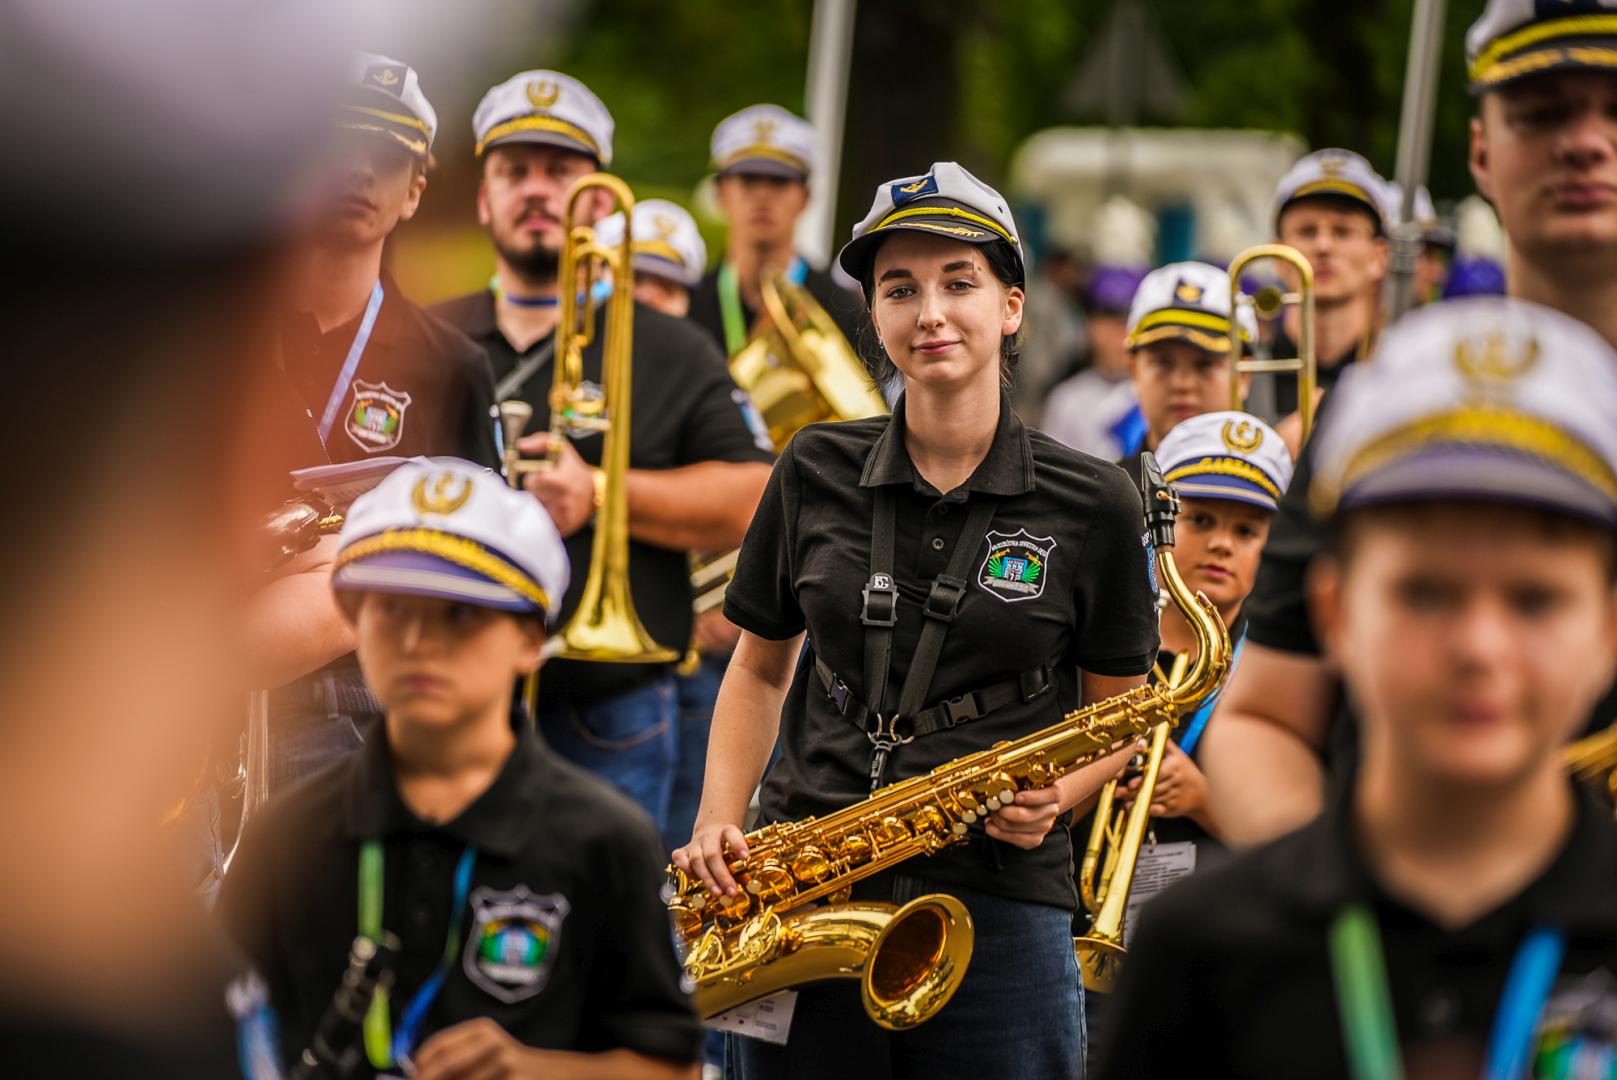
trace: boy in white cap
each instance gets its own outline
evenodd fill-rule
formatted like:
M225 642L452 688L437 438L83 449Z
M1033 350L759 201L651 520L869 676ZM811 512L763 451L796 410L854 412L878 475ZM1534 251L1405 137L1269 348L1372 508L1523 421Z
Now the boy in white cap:
M1166 436L1183 420L1228 406L1232 358L1229 334L1231 302L1227 275L1214 266L1199 262L1180 262L1161 267L1144 277L1134 295L1128 318L1126 343L1131 353L1131 376L1145 426L1140 443L1128 450L1120 463L1131 476L1138 477L1140 453L1157 450ZM1243 308L1238 316L1240 341L1251 342L1257 333L1250 308Z
M746 343L763 308L759 284L766 273L781 273L790 282L804 287L832 317L851 343L856 339L859 309L856 296L836 283L828 272L812 268L795 250L795 224L809 204L809 184L817 162L816 136L809 123L776 104L756 104L732 114L717 125L711 139L711 166L716 175L714 192L729 229L724 258L693 292L691 318L715 337L727 355L734 356Z
M1381 282L1387 271L1386 214L1391 204L1390 188L1362 156L1347 150L1329 147L1300 158L1277 185L1274 197L1274 224L1278 241L1298 249L1308 260L1315 276L1315 348L1320 386L1328 388L1348 365L1367 354L1374 340ZM1300 326L1298 308L1290 305L1283 316L1272 350L1275 357L1295 357ZM1285 417L1297 410L1295 379L1279 379L1275 385L1278 416Z
M1617 155L1617 142L1608 119L1617 105L1617 25L1601 3L1534 4L1528 0L1491 0L1467 36L1466 48L1477 112L1471 123L1471 170L1478 187L1496 209L1507 240L1507 292L1574 316L1617 345ZM1228 720L1217 726L1205 753L1222 819L1246 843L1274 837L1306 821L1320 809L1328 762L1334 775L1355 743L1345 729L1336 680L1321 662L1303 582L1311 560L1329 547L1329 537L1315 525L1297 491L1281 507L1250 606L1251 636L1246 662L1223 696ZM1597 725L1617 711L1616 686L1589 718ZM1313 470L1307 450L1299 460L1299 478ZM1222 762L1229 763L1229 784L1219 782Z
M690 291L701 281L707 259L707 249L694 219L687 210L668 200L649 199L637 203L634 212L633 236L631 240L632 263L635 273L634 294L636 301L677 319L689 315ZM608 247L616 247L622 241L623 215L615 214L599 223L598 232L599 242Z
M350 507L330 584L357 637L361 666L386 709L385 725L364 749L272 803L251 827L219 900L225 926L260 974L277 1017L283 1059L307 1046L342 974L354 935L401 939L392 992L378 995L364 1022L365 1074L395 1069L424 1080L481 1076L546 1076L588 1068L624 1077L690 1077L702 1036L679 984L658 889L662 862L657 835L631 802L549 751L511 696L513 681L538 669L545 637L569 578L568 556L545 510L491 472L452 458L404 464Z
M631 326L633 400L626 488L629 519L629 573L636 609L655 642L680 650L691 640L693 615L687 552L730 550L740 542L767 477L773 449L747 395L734 385L715 342L700 327L637 302ZM496 251L496 272L490 288L443 304L437 310L489 351L495 368L498 397L520 399L533 406L532 434L518 444L524 455L549 453L551 362L557 342L559 262L568 225L596 224L609 215L613 198L601 188L583 197L579 221L563 222L571 186L611 164L614 123L604 104L581 82L557 71L524 71L489 90L473 115L482 171L477 213ZM679 721L672 663L597 663L558 659L540 687L537 722L548 743L565 757L618 784L660 825L667 821L678 755ZM524 487L551 511L577 569L574 589L561 603L570 617L589 572L602 440L598 431L581 430L562 442L556 467L526 473ZM583 353L583 379L596 387L603 385L603 311L598 307L596 332ZM636 231L669 215L637 209L632 215Z
M1566 774L1561 754L1617 671L1617 355L1588 327L1528 302L1475 299L1419 310L1389 330L1374 360L1345 378L1318 438L1318 472L1309 495L1337 525L1336 551L1316 575L1316 606L1325 639L1361 714L1363 761L1349 784L1308 827L1179 885L1152 901L1122 972L1100 1077L1198 1075L1349 1077L1437 1076L1564 1077L1607 1074L1617 1056L1617 822Z

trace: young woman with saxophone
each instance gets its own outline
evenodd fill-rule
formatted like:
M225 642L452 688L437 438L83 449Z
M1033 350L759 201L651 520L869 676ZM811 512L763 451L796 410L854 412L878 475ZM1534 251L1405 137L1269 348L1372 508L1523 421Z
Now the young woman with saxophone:
M838 259L863 288L870 321L866 352L878 382L900 372L905 390L891 417L810 426L781 455L740 555L724 613L744 631L717 702L701 807L692 841L672 855L678 869L704 882L716 899L737 892L727 862L747 855L742 819L778 738L781 755L762 783L763 820L794 821L856 803L873 789L1059 722L1065 712L1141 685L1157 649L1155 594L1141 540L1142 502L1122 470L1023 427L1006 397L1023 310L1024 261L1014 222L1001 196L954 163L939 163L926 174L886 183ZM784 1045L732 1039L732 1065L742 1077L958 1075L1015 1066L1019 1077L1077 1078L1083 1070L1082 990L1070 940L1074 896L1068 831L1052 825L1118 770L1124 750L986 813L969 842L857 883L852 899L902 902L939 890L957 896L970 911L976 943L966 976L937 1019L901 1033L884 1032L865 1017L856 988L843 980L801 989Z

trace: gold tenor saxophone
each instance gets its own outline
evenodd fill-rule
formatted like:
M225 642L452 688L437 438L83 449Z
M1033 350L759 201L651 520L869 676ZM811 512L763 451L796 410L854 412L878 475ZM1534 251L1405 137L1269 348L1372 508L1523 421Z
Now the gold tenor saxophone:
M788 987L830 978L859 978L865 1011L881 1026L897 1031L922 1023L944 1006L963 976L971 951L970 917L957 899L943 894L926 895L904 906L846 902L850 885L913 857L929 855L966 839L969 827L1011 800L1016 792L1047 786L1072 770L1131 744L1158 723L1175 721L1195 708L1222 683L1230 662L1230 640L1216 608L1184 583L1168 550L1179 499L1149 457L1144 480L1148 526L1168 593L1185 614L1198 642L1196 662L1180 684L1144 686L1069 713L1057 725L942 765L928 774L899 782L826 817L768 825L747 835L748 857L729 863L740 889L735 896L712 897L700 880L673 869L669 905L677 930L687 945L684 963L700 1015L706 1018Z

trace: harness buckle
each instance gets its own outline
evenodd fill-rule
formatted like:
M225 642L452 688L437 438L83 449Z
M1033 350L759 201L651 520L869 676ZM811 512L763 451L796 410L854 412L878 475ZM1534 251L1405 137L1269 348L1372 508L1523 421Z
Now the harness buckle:
M1051 673L1047 667L1039 667L1022 673L1017 677L1020 696L1024 703L1033 701L1049 691L1055 683Z
M946 623L953 622L966 591L966 582L961 579L939 574L933 581L923 607L924 614L928 617L938 619Z
M874 711L870 716L874 722L873 728L867 729L867 737L878 750L886 751L913 742L916 737L913 733L900 737L897 731L897 724L903 717L896 713L885 715Z
M893 577L884 573L873 573L862 592L863 603L861 617L862 625L892 628L896 623L896 605L898 594Z

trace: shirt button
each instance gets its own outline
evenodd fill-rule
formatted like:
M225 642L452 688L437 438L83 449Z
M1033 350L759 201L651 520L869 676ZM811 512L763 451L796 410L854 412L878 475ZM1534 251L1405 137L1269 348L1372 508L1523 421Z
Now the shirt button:
M931 546L934 551L942 551L945 546L945 541L940 537L935 537L931 542Z
M941 517L945 517L950 513L950 508L948 504L943 504L937 507L937 514Z

